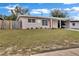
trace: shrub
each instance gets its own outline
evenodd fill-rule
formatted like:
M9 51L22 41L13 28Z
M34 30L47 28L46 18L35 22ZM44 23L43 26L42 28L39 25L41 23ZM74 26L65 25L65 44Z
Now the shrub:
M29 28L26 29L29 30Z
M42 29L42 27L39 28Z
M33 29L33 27L30 28Z
M37 26L36 29L38 29Z

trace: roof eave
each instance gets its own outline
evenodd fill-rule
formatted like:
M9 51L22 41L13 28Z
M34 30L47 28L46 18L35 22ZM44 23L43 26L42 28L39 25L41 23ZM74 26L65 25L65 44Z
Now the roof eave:
M47 19L51 19L62 20L69 20L69 18L61 18L53 17L49 17L39 16L35 16L23 15L19 15L16 20L17 20L21 17L27 17L36 18Z

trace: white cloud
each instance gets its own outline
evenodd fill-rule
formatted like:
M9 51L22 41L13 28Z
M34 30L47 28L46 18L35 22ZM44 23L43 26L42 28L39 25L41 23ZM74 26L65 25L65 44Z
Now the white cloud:
M70 20L79 20L79 14L78 14L74 16L69 17L72 19Z
M79 13L78 15L79 11L79 7L73 7L71 8L66 8L63 10L68 11L69 11L70 14L72 14L70 18L72 18L74 20L79 20Z
M71 8L63 8L65 9L58 8L54 8L47 10L49 9L43 9L45 8L41 9L32 9L31 14L37 14L46 13L50 13L51 10L57 9L66 11L70 11L70 13L74 13L79 11L79 7L73 7Z
M75 20L79 20L79 16L72 16L72 19Z
M3 8L7 9L10 14L12 9L13 10L16 6L19 6L19 4L12 5L8 4L10 5L3 7Z
M60 8L53 8L50 10L56 10L54 9L63 10Z
M79 11L79 7L74 7L70 8L66 8L63 10L68 11Z
M40 12L36 11L32 11L29 13L34 14L42 14Z
M4 9L3 8L8 10L9 13L11 13L11 9L12 10L17 6L19 6L19 4L12 5L10 4L7 6L0 7L0 9Z
M72 8L66 8L63 10L68 11L72 10L70 9Z
M10 5L10 4L7 6L0 6L0 10L2 8L10 10L15 8L15 7L19 5L20 4Z
M13 10L15 8L13 7L6 6L5 8L9 10Z
M9 9L7 10L12 10L13 9L20 4L16 4L14 5L9 5L3 8Z
M79 7L72 7L72 10L77 11L79 11Z
M29 13L34 14L39 14L43 13L48 14L50 11L47 9L31 9L33 10Z

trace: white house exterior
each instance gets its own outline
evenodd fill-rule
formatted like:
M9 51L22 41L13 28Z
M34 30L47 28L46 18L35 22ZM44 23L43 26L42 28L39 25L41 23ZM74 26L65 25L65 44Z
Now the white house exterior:
M17 21L21 21L22 25L21 23L22 27L22 29L32 28L36 29L34 28L79 28L79 20L74 20L76 21L72 20L68 19L70 18L64 18L50 17L46 17L38 16L40 17L36 16L32 16L20 15L19 17L18 15Z
M78 28L79 30L79 20L71 20L69 23L69 28L74 28L74 29Z

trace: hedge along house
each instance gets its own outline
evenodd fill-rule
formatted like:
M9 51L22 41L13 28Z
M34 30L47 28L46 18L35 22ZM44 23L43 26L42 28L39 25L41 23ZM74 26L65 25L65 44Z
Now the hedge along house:
M69 19L65 18L60 18L54 17L50 17L36 16L31 16L21 15L17 17L17 21L21 21L21 28L23 29L32 28L36 29L34 28L68 28L69 26L68 27L69 21Z

